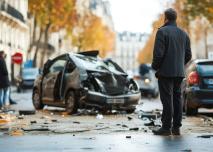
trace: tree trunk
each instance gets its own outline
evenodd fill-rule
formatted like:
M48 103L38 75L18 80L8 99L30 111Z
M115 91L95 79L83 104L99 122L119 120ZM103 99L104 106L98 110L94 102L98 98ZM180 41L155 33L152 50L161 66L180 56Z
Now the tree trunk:
M208 35L208 28L207 26L204 30L204 36L205 50L205 56L207 60L208 58L208 41L207 43Z
M33 21L34 19L33 28L32 39L30 41L30 45L28 50L27 51L27 59L30 59L30 54L32 50L34 42L35 42L36 36L37 20L35 18L34 16L34 18Z
M33 62L33 66L36 67L37 62L37 58L39 47L41 40L41 39L43 35L43 31L44 30L40 29L39 39L37 40L35 52Z
M45 28L44 35L44 47L42 53L43 54L40 61L40 67L42 67L44 63L44 58L45 60L46 53L48 49L48 45L49 35L49 30L51 25L52 24L48 23Z

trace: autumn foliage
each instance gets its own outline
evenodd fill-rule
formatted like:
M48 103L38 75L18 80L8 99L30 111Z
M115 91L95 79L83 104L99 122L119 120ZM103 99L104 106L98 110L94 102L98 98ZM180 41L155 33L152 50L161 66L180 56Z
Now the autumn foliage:
M196 36L196 40L198 40L203 31L204 30L210 26L208 25L212 25L213 21L213 1L211 0L175 0L171 7L175 8L176 12L177 10L178 16L177 23L179 27L183 28L184 30L190 34L194 34ZM150 63L152 60L153 50L156 32L157 31L157 27L159 27L163 25L164 15L160 15L158 19L153 23L153 30L146 44L142 50L140 52L138 58L139 63ZM193 22L194 26L192 28L189 24ZM207 21L205 22L202 21L206 19Z
M115 37L114 32L109 29L106 25L104 25L100 17L98 17L92 14L89 14L84 17L79 19L78 29L79 27L81 32L80 31L77 35L73 35L73 37L72 41L75 46L78 46L79 51L95 50L99 50L100 52L100 56L102 57L106 56L106 54L114 49L114 45Z
M84 16L80 16L77 12L78 12L76 4L77 0L29 0L29 11L34 17L39 27L41 35L36 37L42 37L47 45L51 33L59 31L61 29L65 29L67 32L67 38L69 38L73 45L77 47L79 51L84 50L100 50L100 54L102 57L106 56L107 52L113 50L114 46L115 37L113 32L105 25L100 17L98 17L90 12ZM47 52L47 48L44 48L43 53ZM85 10L86 13L89 10Z

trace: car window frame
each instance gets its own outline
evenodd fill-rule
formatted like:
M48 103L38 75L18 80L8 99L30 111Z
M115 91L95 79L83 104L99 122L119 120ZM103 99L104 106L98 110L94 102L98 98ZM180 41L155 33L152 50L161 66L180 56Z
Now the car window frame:
M51 73L50 69L53 65L55 63L60 60L65 60L66 61L64 66L65 68L68 60L67 55L62 55L58 57L57 57L51 61L50 65L48 66L47 70L48 72L44 75Z

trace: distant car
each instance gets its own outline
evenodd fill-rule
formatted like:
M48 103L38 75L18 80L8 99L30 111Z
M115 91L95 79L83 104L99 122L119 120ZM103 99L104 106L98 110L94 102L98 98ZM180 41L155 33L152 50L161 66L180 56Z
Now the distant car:
M205 59L206 60L194 60L187 64L186 69L186 77L183 82L183 86L182 84L183 89L184 109L187 115L196 115L198 112L198 108L213 108L213 60L209 60Z
M39 69L37 68L23 68L20 73L20 75L16 78L16 82L17 92L21 92L21 90L26 89L32 89L34 85L34 82L39 73Z
M126 74L116 63L111 60L103 60L97 57L99 51L93 51L89 52L84 52L77 54L73 54L71 53L62 55L52 60L50 60L44 65L43 72L36 80L34 85L33 92L33 104L36 109L42 109L46 105L62 107L66 108L66 111L71 114L76 112L78 108L86 108L93 107L98 108L105 111L106 110L116 109L117 110L124 110L130 113L134 112L135 108L140 98L140 94L139 89L137 85L133 79L128 79Z
M134 80L138 83L140 91L141 91L141 95L144 96L150 96L154 98L157 98L159 94L159 91L158 84L157 80L155 76L155 71L152 69L150 64L146 64L142 66L142 64L138 69L137 71L136 69L134 76Z

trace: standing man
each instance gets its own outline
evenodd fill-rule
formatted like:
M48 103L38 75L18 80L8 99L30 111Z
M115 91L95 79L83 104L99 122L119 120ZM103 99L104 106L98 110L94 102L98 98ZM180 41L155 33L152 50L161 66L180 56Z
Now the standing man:
M172 8L168 8L164 13L165 17L164 24L157 32L155 42L153 55L152 68L157 71L155 76L158 78L158 82L160 93L160 98L162 102L163 107L162 120L161 118L162 123L162 127L157 130L153 130L154 135L180 135L180 130L182 119L182 112L181 89L181 85L182 81L185 76L184 65L191 60L191 55L190 40L188 36L182 29L178 28L176 23L177 15L176 11Z
M6 55L4 52L5 51L0 51L0 110L2 107L3 109L6 103L6 100L8 100L9 90L9 81L8 72L5 61Z

